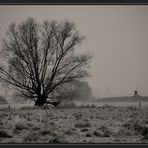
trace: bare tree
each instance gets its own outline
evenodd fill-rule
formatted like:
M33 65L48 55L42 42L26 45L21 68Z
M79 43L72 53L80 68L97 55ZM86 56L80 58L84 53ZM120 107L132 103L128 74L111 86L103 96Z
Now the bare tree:
M12 86L16 89L18 93L26 98L34 99L36 105L40 106L44 105L51 96L51 94L64 84L73 82L78 81L82 78L89 76L87 70L89 62L92 57L92 55L88 53L84 54L78 54L78 52L75 52L75 47L84 39L83 35L82 37L76 29L75 24L68 21L61 22L51 21L45 21L41 24L36 22L33 18L29 18L17 26L14 22L11 24L8 30L6 39L3 39L3 48L1 52L1 56L3 53L3 58L5 57L6 64L1 64L0 69L0 81Z

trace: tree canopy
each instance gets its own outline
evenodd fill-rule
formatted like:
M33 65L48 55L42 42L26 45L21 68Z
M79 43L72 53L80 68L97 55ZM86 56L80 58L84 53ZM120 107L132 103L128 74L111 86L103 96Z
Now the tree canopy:
M51 96L52 93L56 94L57 90L65 84L69 83L73 84L81 79L89 76L88 71L88 67L92 54L88 53L84 54L79 54L79 52L75 52L76 46L82 42L85 36L81 36L77 29L75 24L71 22L67 21L58 22L56 21L45 21L41 24L36 22L35 18L29 18L18 25L14 23L11 24L7 32L7 37L3 41L1 53L5 59L7 64L1 64L0 69L0 78L1 82L11 85L17 92L21 96L35 100L35 105L44 105Z

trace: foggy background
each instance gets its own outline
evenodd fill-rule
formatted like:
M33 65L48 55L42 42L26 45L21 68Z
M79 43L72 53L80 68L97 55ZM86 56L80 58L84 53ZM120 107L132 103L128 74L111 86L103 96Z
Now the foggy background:
M78 48L79 52L88 51L93 52L94 57L91 63L90 74L91 72L92 77L87 79L88 82L92 89L94 96L102 98L102 97L123 96L133 95L134 90L138 89L140 95L148 96L148 5L137 5L133 6L129 5L123 5L109 6L105 5L87 6L89 5L83 6L78 5L68 6L56 6L52 5L42 6L25 5L19 6L8 6L0 5L0 39L4 38L7 29L10 23L14 22L18 23L23 21L29 17L34 17L37 21L41 22L46 19L51 20L68 20L76 23L77 27L81 34L86 36L87 39Z

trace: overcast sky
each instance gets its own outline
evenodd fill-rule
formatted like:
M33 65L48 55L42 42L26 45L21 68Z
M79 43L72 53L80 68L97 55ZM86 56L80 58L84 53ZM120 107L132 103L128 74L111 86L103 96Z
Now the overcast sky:
M75 5L71 6L56 6L52 5L42 6L33 6L29 5L15 6L8 6L0 5L0 39L4 37L10 23L15 22L20 22L24 21L27 17L34 17L37 21L41 22L46 19L53 20L69 20L75 22L77 26L77 28L81 33L81 34L86 36L87 40L79 47L79 50L89 51L93 53L94 57L91 63L90 73L92 74L92 77L88 79L89 84L92 88L94 95L98 97L121 96L132 95L134 90L138 89L140 95L148 95L148 5L137 5L133 6L129 5L109 5L111 6L103 5L90 6L88 5L84 6L80 6Z

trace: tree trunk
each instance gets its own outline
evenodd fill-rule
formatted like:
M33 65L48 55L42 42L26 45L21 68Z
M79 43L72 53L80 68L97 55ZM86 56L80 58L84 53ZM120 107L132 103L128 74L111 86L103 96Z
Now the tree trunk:
M46 97L43 95L39 95L36 101L35 102L35 106L43 106L46 102L47 97Z

